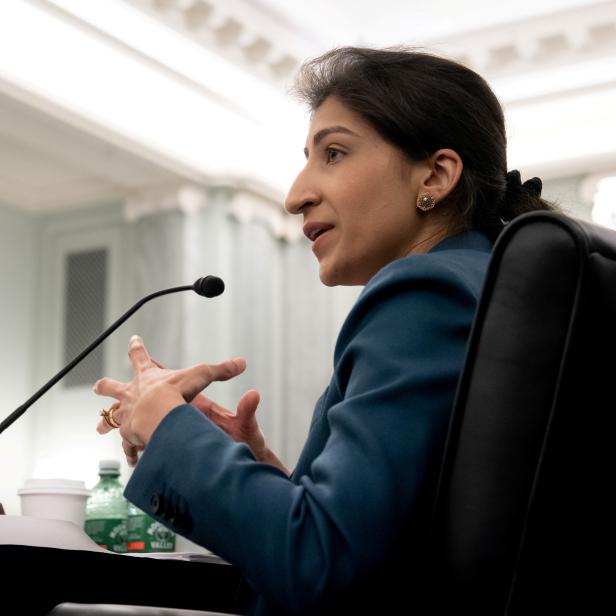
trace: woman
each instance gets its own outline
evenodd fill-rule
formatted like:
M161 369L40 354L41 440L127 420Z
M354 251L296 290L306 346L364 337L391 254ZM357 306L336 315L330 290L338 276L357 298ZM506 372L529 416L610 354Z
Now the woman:
M241 570L254 594L250 613L383 612L409 595L420 596L422 554L431 502L456 385L493 240L507 222L522 212L553 207L540 198L541 182L536 178L521 185L518 172L507 173L504 121L501 106L483 79L464 66L429 54L403 49L380 50L341 48L305 64L295 89L313 111L305 150L306 164L290 189L285 206L290 213L303 216L305 231L319 264L320 280L327 285L366 285L341 330L335 349L333 379L316 406L307 441L292 476L266 445L254 417L259 395L252 390L241 398L236 416L199 394L211 381L231 379L246 369L243 359L179 370L164 370L153 361L138 336L131 339L128 352L135 371L133 381L125 384L102 378L94 390L118 400L110 422L119 424L126 456L135 465L138 450L144 450L126 489L126 497L182 534L220 555ZM110 429L104 420L98 430Z

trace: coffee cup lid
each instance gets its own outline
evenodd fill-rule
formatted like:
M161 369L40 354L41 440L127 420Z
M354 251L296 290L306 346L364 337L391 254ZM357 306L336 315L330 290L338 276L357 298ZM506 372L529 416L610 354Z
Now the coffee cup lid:
M16 491L18 495L32 494L53 493L68 494L89 495L91 491L86 488L84 481L59 478L49 478L47 479L34 478L25 480L23 488Z

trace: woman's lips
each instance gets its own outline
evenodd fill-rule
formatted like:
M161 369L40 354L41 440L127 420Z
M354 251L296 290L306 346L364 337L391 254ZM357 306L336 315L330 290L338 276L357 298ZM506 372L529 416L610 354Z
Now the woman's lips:
M318 257L317 253L325 240L323 238L329 237L331 228L334 228L332 227L329 229L321 231L316 237L317 238L313 241L312 248L312 252Z
M332 224L323 222L311 222L307 223L303 226L303 231L307 238L311 240L311 241L315 241L320 235L334 227Z
M319 257L318 252L325 236L334 228L334 225L326 222L307 222L304 226L304 234L312 243L312 251L318 259Z
M335 227L332 224L323 222L311 222L305 224L303 227L304 234L313 242L312 246L312 250L315 256L319 257L317 252L320 248L323 242L323 238L329 235L329 232Z

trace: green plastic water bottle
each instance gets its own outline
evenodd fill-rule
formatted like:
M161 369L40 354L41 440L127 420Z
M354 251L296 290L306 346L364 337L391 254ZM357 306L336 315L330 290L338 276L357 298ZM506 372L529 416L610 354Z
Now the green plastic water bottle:
M175 533L149 516L144 512L131 503L128 504L128 525L127 546L128 552L173 552L175 549Z
M120 471L120 462L115 460L101 460L99 464L99 482L95 485L87 502L86 507L85 532L100 546L114 552L123 553L127 552L127 527L128 511L127 502L123 495L123 487L119 481Z

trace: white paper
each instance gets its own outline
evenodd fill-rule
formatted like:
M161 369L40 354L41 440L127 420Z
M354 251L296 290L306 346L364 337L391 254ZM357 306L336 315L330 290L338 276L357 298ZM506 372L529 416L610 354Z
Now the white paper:
M22 516L0 515L0 545L21 545L76 550L83 550L109 553L108 551L100 547L86 534L84 530L72 522L29 516Z
M0 545L20 545L75 550L82 550L115 554L115 553L100 547L86 534L84 530L72 522L29 516L22 516L0 515ZM155 553L138 553L116 554L120 556L138 556L161 559L224 564L229 564L218 556L212 553L174 552L157 552Z

